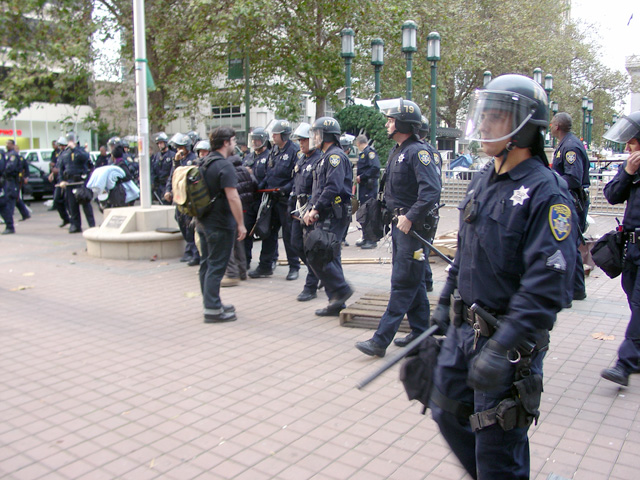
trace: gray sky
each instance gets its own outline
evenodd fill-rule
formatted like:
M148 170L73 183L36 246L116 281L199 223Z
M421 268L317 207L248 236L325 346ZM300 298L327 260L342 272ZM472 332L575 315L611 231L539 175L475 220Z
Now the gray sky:
M603 63L609 67L626 73L625 64L625 56L640 55L640 1L636 0L572 0L572 7L571 16L575 19L580 19L594 25L594 38L602 45Z

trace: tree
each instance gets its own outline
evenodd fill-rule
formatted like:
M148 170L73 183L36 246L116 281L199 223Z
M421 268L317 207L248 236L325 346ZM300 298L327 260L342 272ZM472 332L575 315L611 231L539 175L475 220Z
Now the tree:
M362 133L366 134L370 142L375 148L379 156L382 166L386 165L387 158L391 149L395 144L394 140L389 139L387 133L385 126L386 122L386 117L371 107L367 107L360 105L353 105L343 109L335 116L343 131L356 136Z
M57 0L56 4L35 0L4 0L0 12L0 46L5 47L0 50L0 99L4 101L5 118L13 116L34 102L67 103L75 105L87 103L90 92L91 56L89 38L95 28L91 18L91 2L87 0Z

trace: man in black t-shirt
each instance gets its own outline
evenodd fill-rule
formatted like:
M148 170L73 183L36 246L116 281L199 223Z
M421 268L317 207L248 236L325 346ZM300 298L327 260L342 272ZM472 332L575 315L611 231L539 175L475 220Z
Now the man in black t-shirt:
M199 274L204 306L204 323L228 322L236 320L235 309L232 305L223 305L219 294L221 281L224 275L230 256L235 235L240 242L246 237L246 229L244 223L242 206L237 189L238 180L234 166L226 158L234 152L236 145L235 131L228 127L218 127L210 133L210 140L212 152L201 161L205 171L204 177L212 199L216 198L210 211L202 217L198 218L197 233L200 239L201 258Z

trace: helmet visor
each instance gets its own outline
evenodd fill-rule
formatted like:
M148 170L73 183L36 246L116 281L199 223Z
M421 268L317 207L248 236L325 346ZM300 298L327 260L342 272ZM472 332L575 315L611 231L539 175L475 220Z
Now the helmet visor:
M380 100L376 102L378 106L380 111L383 115L387 116L397 115L401 113L402 105L402 98L396 98L392 99Z
M294 140L299 140L305 138L310 138L310 130L311 126L307 123L301 123L296 129L293 133L292 138Z
M630 140L639 136L640 134L640 125L636 122L628 117L625 116L617 121L603 136L603 139L618 143L626 143Z
M522 129L527 122L531 119L536 110L537 106L535 102L529 98L513 92L482 90L477 90L471 99L465 133L466 138L470 140L477 140L483 142L499 142L509 139Z

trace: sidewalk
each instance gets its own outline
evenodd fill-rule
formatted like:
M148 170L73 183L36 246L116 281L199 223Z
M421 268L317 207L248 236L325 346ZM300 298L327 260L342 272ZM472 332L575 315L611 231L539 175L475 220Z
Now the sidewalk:
M408 402L395 366L360 392L354 385L382 363L357 352L353 343L370 338L372 331L341 327L337 318L316 317L313 312L327 303L323 294L309 303L296 302L304 280L286 282L287 267L279 266L271 279L248 280L222 292L224 302L236 305L239 320L228 324L204 325L197 270L177 261L107 261L87 256L83 238L58 228L59 216L34 201L32 220L16 223L17 235L0 237L0 479L48 479L292 479L468 479L428 414L420 416L421 404ZM599 377L599 371L613 363L630 315L619 280L610 280L597 269L587 280L587 299L560 313L545 362L545 382L539 426L531 428L531 478L547 479L549 474L578 479L635 479L640 458L640 378L632 377L630 388L621 389ZM345 275L357 291L352 300L369 291L389 291L390 264L345 265ZM389 246L367 251L351 246L343 249L343 258L390 258ZM438 234L457 229L457 209L444 208ZM432 304L443 284L445 263L437 259L432 265L436 282ZM608 231L615 222L612 217L597 217L594 235ZM614 341L592 339L594 332L616 335ZM353 231L348 238L352 246L360 235ZM388 356L398 351L391 345Z

